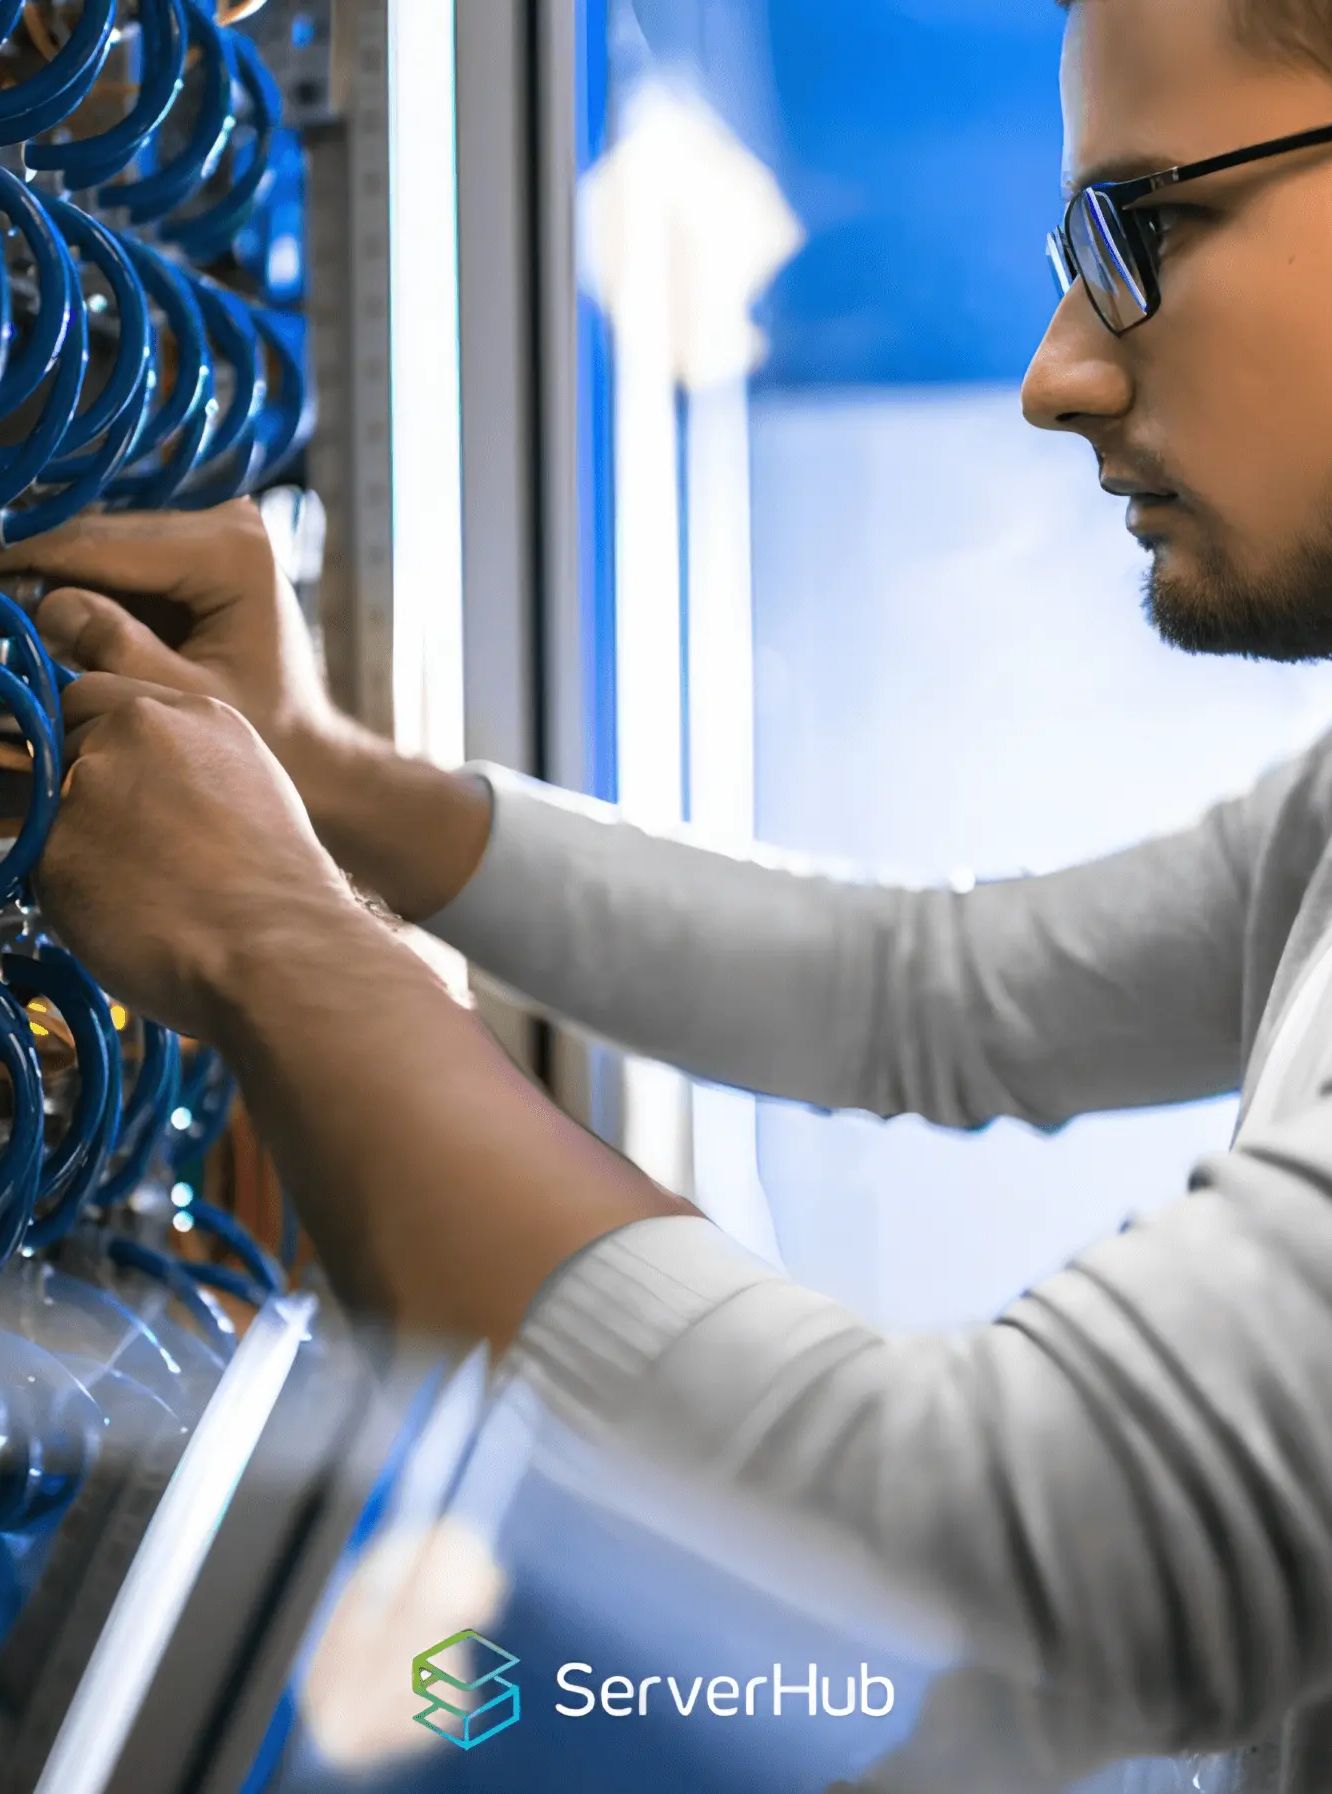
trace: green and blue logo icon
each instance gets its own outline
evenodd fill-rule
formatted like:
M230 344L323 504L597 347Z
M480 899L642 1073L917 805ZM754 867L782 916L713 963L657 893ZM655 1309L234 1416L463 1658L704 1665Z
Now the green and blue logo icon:
M463 1750L473 1749L519 1721L521 1714L521 1692L506 1676L520 1660L473 1629L465 1629L413 1658L412 1691L428 1703L424 1710L414 1716L415 1721Z

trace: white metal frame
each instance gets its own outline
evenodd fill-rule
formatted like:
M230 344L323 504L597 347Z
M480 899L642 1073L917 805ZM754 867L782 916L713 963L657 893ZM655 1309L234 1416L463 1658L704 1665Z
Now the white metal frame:
M426 23L414 0L334 0L334 112L344 123L323 133L314 150L314 324L322 423L312 454L313 477L330 513L324 597L330 676L337 696L371 726L432 757L490 759L574 789L583 785L585 705L579 568L574 0L452 0L429 9L435 29L453 27L450 57L432 34L420 68L402 69ZM539 1025L480 981L482 1012L514 1059L547 1080L563 1105L679 1189L692 1185L689 1086L675 1074L621 1059L571 1033ZM623 606L621 654L631 675L639 635L669 627L669 607ZM431 83L456 97L456 140L441 149L423 106ZM634 736L621 715L628 806L634 808ZM631 582L629 538L619 544L620 582ZM449 413L461 414L457 442L450 437ZM456 326L460 359L446 354Z

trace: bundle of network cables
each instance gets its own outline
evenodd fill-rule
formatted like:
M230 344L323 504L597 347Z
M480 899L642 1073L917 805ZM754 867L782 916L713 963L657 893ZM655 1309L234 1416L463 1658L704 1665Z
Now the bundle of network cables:
M238 28L257 0L0 0L0 545L15 545L90 508L204 507L272 485L298 457L313 423L304 316L304 172L300 141L282 126L280 96L254 42ZM39 592L0 594L0 755L24 766L21 802L1 803L0 924L0 1362L0 1728L33 1695L13 1680L35 1672L29 1644L14 1648L68 1511L98 1485L97 1461L119 1429L168 1440L167 1465L222 1374L248 1312L284 1287L295 1234L264 1247L225 1204L207 1200L206 1155L230 1123L233 1081L213 1054L118 1005L44 926L30 883L57 811L65 764L60 693L74 673L51 662L27 610Z

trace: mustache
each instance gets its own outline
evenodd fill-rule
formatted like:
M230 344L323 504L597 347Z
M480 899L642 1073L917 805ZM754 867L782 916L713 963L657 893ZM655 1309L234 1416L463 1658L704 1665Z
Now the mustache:
M1149 450L1126 450L1122 453L1097 452L1098 477L1104 478L1107 467L1113 467L1117 477L1129 477L1137 490L1145 492L1167 492L1178 493L1183 489L1160 457Z

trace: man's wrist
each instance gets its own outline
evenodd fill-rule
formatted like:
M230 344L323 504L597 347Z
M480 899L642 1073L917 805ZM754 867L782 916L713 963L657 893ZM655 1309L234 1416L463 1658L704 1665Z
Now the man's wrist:
M336 988L341 972L378 951L391 950L394 943L387 926L367 911L348 889L298 893L279 907L270 907L261 921L240 931L220 948L203 973L203 1011L207 1019L209 1040L227 1057L239 1060L258 1037L285 1026L293 993Z
M340 712L332 710L318 718L308 718L283 731L278 755L296 787L312 821L321 835L326 828L337 830L341 821L340 812L346 808L348 790L367 758L393 752L391 745Z
M491 795L484 781L399 754L392 744L344 716L307 728L292 738L282 757L322 841L336 860L362 886L382 897L396 912L411 921L424 922L448 905L471 879L485 851L491 829Z

